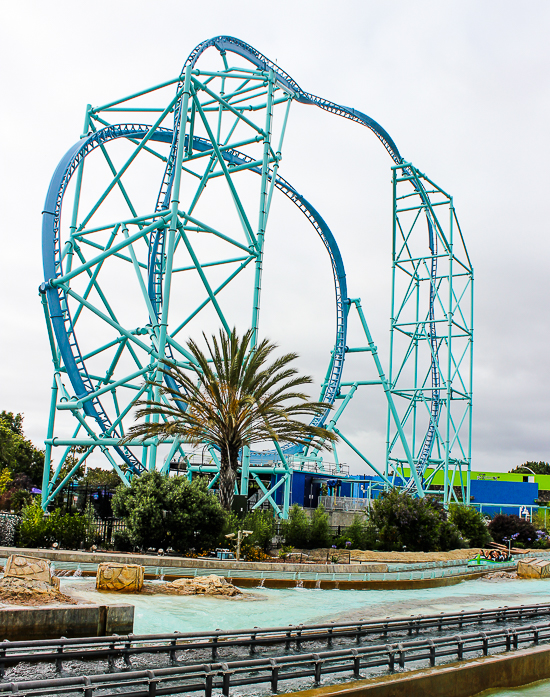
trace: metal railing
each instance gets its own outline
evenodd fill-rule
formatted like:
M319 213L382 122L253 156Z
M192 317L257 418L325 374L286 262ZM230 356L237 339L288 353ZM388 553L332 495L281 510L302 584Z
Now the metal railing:
M260 647L268 648L283 647L285 651L292 650L301 651L307 642L325 643L330 649L335 641L349 641L358 644L373 637L388 639L391 635L404 634L411 636L426 631L439 633L455 629L461 630L468 625L514 623L550 617L550 604L535 604L430 615L405 616L372 621L345 622L234 630L220 630L186 633L173 633L146 635L117 635L101 637L0 642L0 672L2 677L7 667L21 663L53 663L58 671L63 670L63 663L78 661L88 662L106 658L112 671L117 659L122 659L128 668L132 667L131 658L143 654L166 654L172 663L178 661L177 652L183 652L182 657L189 656L189 651L203 651L212 662L218 660L220 651L224 653L244 648L254 655Z
M229 566L209 567L144 566L144 575L158 578L169 576L195 577L214 574L238 583L238 579L257 579L260 585L268 579L295 581L298 586L300 581L331 582L346 581L350 582L407 581L429 580L453 577L499 570L512 570L515 566L515 562L494 562L469 566L466 560L463 563L447 567L434 567L425 569L406 568L402 570L383 572L357 572L333 571L334 565L329 565L330 569L325 572L305 571L263 571L252 569L233 569ZM63 562L53 561L55 574L59 576L72 574L63 572L76 571L76 575L95 573L99 564L90 562ZM339 552L344 553L344 550L334 550L337 557ZM5 560L0 559L0 566L5 565Z
M115 518L98 519L100 518L94 520L93 527L94 525L94 533L95 541L102 544L114 542L114 533L126 530L126 524L123 519Z
M174 665L170 667L53 679L13 682L0 684L0 694L24 693L26 697L50 695L78 695L93 697L101 692L102 697L124 694L130 697L151 697L162 694L182 694L196 691L211 697L213 692L220 690L225 697L230 697L231 689L251 685L268 684L272 692L279 690L279 684L285 681L312 680L314 685L319 685L323 676L350 673L355 679L365 677L374 670L381 668L391 673L398 669L405 670L410 663L417 665L427 662L431 666L453 659L462 660L469 656L481 656L517 649L522 645L536 645L550 640L550 621L542 624L497 629L442 637L353 647L327 651L223 662ZM173 644L169 648L171 664L177 663L178 637L171 636ZM111 641L135 641L138 637L109 637ZM70 656L56 653L56 661L70 660ZM329 637L329 641L334 640L334 631ZM132 666L128 658L125 665ZM144 647L149 653L152 647ZM181 648L189 649L185 643Z
M371 504L371 499L367 498L339 497L340 496L319 496L319 505L323 505L326 511L336 510L351 511L360 511L369 508Z

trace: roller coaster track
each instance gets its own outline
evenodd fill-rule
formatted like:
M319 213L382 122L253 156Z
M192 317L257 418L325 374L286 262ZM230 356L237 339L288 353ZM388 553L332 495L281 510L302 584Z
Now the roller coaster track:
M63 196L72 175L86 156L100 145L121 137L139 139L144 138L150 130L150 126L127 124L107 127L96 132L70 149L61 161L52 179L46 200L46 207L43 223L43 244L45 281L41 291L46 293L53 327L64 364L77 398L84 397L94 391L76 336L64 285L56 285L54 280L62 275L60 236L60 219ZM342 258L334 236L320 214L283 177L276 177L275 186L287 196L304 214L319 234L330 256L336 292L337 320L336 342L330 376L324 389L324 399L332 403L338 393L344 360L347 328L347 290L345 273ZM85 413L95 419L104 434L110 437L119 437L103 407L98 397L84 404ZM159 306L154 304L158 297L155 293L162 285L156 276L162 275L162 260L155 260L155 255L149 254L149 294L154 308L158 317ZM118 453L134 472L139 472L144 468L127 448L115 447ZM253 159L235 150L225 150L224 159L230 164L250 163ZM172 130L159 128L150 136L153 141L171 143L173 138ZM253 452L254 462L270 461L276 455L275 451ZM201 152L211 148L209 140L193 137L193 148ZM150 245L161 253L163 246L160 239L164 235L156 234ZM286 449L287 455L298 451L299 445ZM317 416L316 423L321 426L327 416ZM166 209L156 208L160 219ZM260 174L259 168L251 168L256 173ZM176 384L169 383L172 389Z
M175 104L174 129L158 128L150 134L150 126L139 124L118 124L100 129L74 145L61 160L51 181L46 200L43 221L43 251L45 282L40 288L47 298L52 325L62 359L77 399L95 392L78 344L68 304L67 287L54 281L63 275L60 233L60 221L63 196L71 177L85 157L96 148L115 138L141 139L147 136L152 140L167 143L171 146L155 210L159 215L158 228L151 233L148 264L148 292L155 317L151 317L151 323L157 323L162 303L165 227L162 217L167 214L171 193L181 117L181 100ZM336 339L328 378L323 386L320 399L332 405L339 392L346 350L348 300L345 272L341 256L333 234L316 209L284 179L276 174L275 186L300 209L317 231L330 256L335 286L337 315ZM403 162L397 147L387 132L375 121L361 112L304 92L289 75L251 46L233 37L219 36L199 44L191 53L183 68L193 67L204 51L213 46L223 54L230 51L244 57L262 71L272 71L279 86L289 92L296 101L315 106L369 128L383 144L395 163ZM440 410L440 377L437 356L438 347L434 317L435 286L437 275L437 241L428 216L429 243L432 256L429 319L429 339L432 351L431 368L432 393L430 421L415 467L421 478L431 453ZM104 436L119 437L98 397L84 403L84 413L96 420ZM115 446L117 452L134 473L144 468L127 447ZM223 158L230 164L247 164L253 160L238 150L223 150ZM211 148L210 141L194 136L191 148L204 151ZM272 460L275 450L252 454L255 462ZM414 188L422 198L429 198L419 181L412 181ZM313 419L314 425L324 425L328 412ZM283 450L290 455L300 450L300 446L289 446ZM171 358L171 348L167 345L167 359ZM253 172L261 174L260 168L250 167ZM416 487L412 478L408 485L410 489ZM270 171L270 180L275 175Z
M403 160L394 141L380 124L362 112L333 102L304 91L292 77L275 63L251 46L235 37L221 35L202 42L191 51L182 69L178 90L183 90L183 76L186 68L195 67L199 57L209 48L214 46L222 55L228 51L241 56L263 71L272 71L281 87L291 93L297 102L313 105L331 113L359 124L371 130L381 142L395 163L400 165ZM435 293L437 274L437 238L433 233L433 224L427 217L429 245L432 256L430 273L431 279L429 302L429 339L431 350L431 375L432 389L429 425L416 463L412 463L421 481L431 454L440 412L440 391L441 385L437 354L438 346L434 313ZM338 289L337 285L337 335L329 381L323 389L320 399L332 404L338 392L344 365L345 351L345 333L346 311L338 303ZM165 207L170 195L181 120L181 97L175 105L174 136L157 202L157 211ZM162 302L159 275L162 269L163 239L155 243L156 254L150 261L150 281L151 301ZM287 194L278 177L276 186L300 208L300 197L291 186ZM412 185L423 200L429 198L421 182L413 179ZM323 425L328 412L312 421L313 425ZM418 487L412 476L406 486L411 492ZM299 450L296 446L288 446L284 451L290 454ZM164 238L163 230L159 230L156 236ZM243 158L242 153L235 153L236 157ZM306 208L311 208L303 198ZM269 458L276 452L269 451ZM318 231L328 249L322 234ZM312 224L317 226L310 217ZM341 347L341 338L344 343Z

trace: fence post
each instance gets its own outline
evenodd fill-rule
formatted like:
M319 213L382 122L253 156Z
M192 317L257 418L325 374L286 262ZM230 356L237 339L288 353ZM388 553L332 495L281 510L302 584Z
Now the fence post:
M429 639L428 642L430 646L430 667L434 667L436 663L436 648L435 644L433 640Z
M321 682L321 678L322 664L323 662L318 654L313 654L314 662L314 683L317 687Z
M275 659L270 659L271 671L271 690L273 693L277 692L278 684L278 677L279 667Z
M221 667L223 672L222 687L222 693L225 697L229 697L230 687L230 681L231 673L229 670L228 665L224 663Z
M204 689L205 697L211 697L212 693L213 683L213 676L212 671L210 665L205 665L205 678Z

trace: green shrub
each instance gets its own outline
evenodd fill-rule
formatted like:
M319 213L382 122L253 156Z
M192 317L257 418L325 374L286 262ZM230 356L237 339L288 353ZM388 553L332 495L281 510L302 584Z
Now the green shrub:
M511 542L513 546L524 546L531 547L538 539L537 532L533 524L516 515L496 514L489 524L488 529L494 540L499 543L506 543Z
M327 547L332 546L332 533L328 520L328 516L322 505L315 509L310 520L304 510L298 504L294 504L289 511L289 518L282 522L281 530L286 545L302 549L312 548Z
M27 506L22 509L22 519L19 527L18 542L18 546L23 547L45 547L50 545L50 531L51 529L48 518L45 514L39 502L38 497Z
M260 548L263 552L267 553L270 551L273 537L275 533L275 520L272 510L262 510L258 509L253 511L248 512L244 517L240 518L233 513L228 520L227 530L236 534L241 530L252 531L252 534L244 538L241 547L243 553L247 552L254 547Z
M449 509L449 519L460 532L463 537L468 541L470 547L485 547L491 540L491 535L486 524L483 516L476 508L460 504L452 504Z
M124 519L128 533L128 539L132 544L141 548L165 548L169 546L178 551L197 550L208 550L218 545L226 528L227 515L222 509L216 496L207 489L207 481L202 478L197 478L190 482L184 477L169 478L157 472L149 472L133 478L131 487L119 486L112 501L113 509L116 516Z
M87 544L90 540L91 525L87 515L78 514L63 514L59 508L46 515L43 510L37 497L31 503L22 509L22 518L18 534L18 547L49 547L56 541L62 548L77 549L82 543Z
M329 524L328 515L325 511L324 506L320 505L314 510L310 525L309 536L309 546L312 548L322 548L331 546L332 542L332 532Z
M352 549L367 550L372 550L377 548L377 530L366 514L356 514L351 524L345 531L343 538L351 543L347 547ZM344 541L343 547L346 546Z
M302 507L295 503L290 509L288 519L283 521L281 527L282 536L284 537L285 545L300 548L306 548L309 546L310 532L310 523L308 518Z
M460 533L451 521L447 521L447 513L439 502L431 497L417 498L405 492L394 489L384 493L373 501L369 514L369 522L376 530L378 548L385 551L402 551L405 547L407 551L439 551L464 546Z
M78 513L72 515L66 514L52 520L53 512L50 517L50 523L52 527L52 535L61 547L69 549L78 549L80 545L88 542L88 534L89 528L86 516Z
M113 546L115 550L119 551L130 552L134 550L134 546L130 538L130 533L126 530L117 530L113 535Z

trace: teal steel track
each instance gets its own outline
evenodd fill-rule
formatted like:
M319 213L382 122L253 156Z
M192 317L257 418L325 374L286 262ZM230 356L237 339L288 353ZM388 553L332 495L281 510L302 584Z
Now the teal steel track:
M173 457L183 457L190 471L217 471L217 454L207 443L210 467L197 467L189 460L181 442L173 441L165 463L157 462L157 442L141 443L141 457L136 452L137 443L119 444L134 401L146 392L150 399L156 396L142 381L158 379L164 359L184 366L189 359L175 335L206 306L214 307L223 326L229 327L217 296L248 264L255 269L251 327L257 340L264 239L273 190L281 191L311 222L329 254L335 290L336 320L335 340L319 398L332 405L342 400L332 417L329 410L314 422L334 431L381 477L386 486L399 485L422 497L427 493L436 470L446 468L445 504L454 496L457 482L463 487L463 500L468 500L471 445L472 270L450 196L403 158L389 134L368 115L303 91L292 77L254 48L233 37L219 36L199 44L190 54L178 78L98 108L87 107L83 137L63 156L51 180L43 213L42 244L45 282L40 286L54 363L54 374L43 486L43 506L47 505L94 450L99 449L127 484L131 476L156 468L166 471ZM292 102L315 106L368 128L382 143L394 162L392 338L388 376L383 368L359 299L349 297L344 264L334 235L317 209L278 173L289 107ZM265 500L284 518L288 511L292 469L313 462L324 468L320 453L275 443L275 450L242 452L241 493L247 494L249 476L259 484ZM381 385L389 407L386 463L376 466L336 426L358 387ZM136 329L121 326L98 277L103 264L116 258L132 264L143 292L147 321ZM187 249L208 296L175 330L169 323L170 294L175 274L188 269L174 267L178 249ZM244 243L196 218L193 211L206 187L217 176L226 183L242 224ZM164 170L153 213L139 215L123 182L135 159L146 152L163 161ZM83 164L92 152L101 151L113 177L86 217L81 212L87 181ZM204 231L234 246L242 256L200 263L188 234ZM87 351L81 349L74 325L90 314L118 333L116 339ZM261 177L259 226L253 231L248 211L232 180L245 170ZM347 352L370 352L380 380L347 383L342 379ZM131 212L105 227L92 228L91 218L105 207L112 191L119 191ZM107 122L114 112L161 114L153 125ZM368 346L347 346L348 314L355 309ZM154 94L175 85L176 95L163 107L133 106L141 96ZM205 267L241 263L218 289L211 288ZM209 47L217 49L225 66L219 71L197 70L197 62ZM182 175L200 180L189 211L180 209ZM73 437L55 438L55 417L61 413L73 415L77 425ZM109 150L116 141L135 144L135 151L119 170ZM116 352L104 374L97 375L87 366L111 350ZM58 478L63 465L76 446L82 455L64 480ZM278 148L271 141L279 108L285 109ZM227 53L244 58L254 69L228 66ZM133 372L122 371L121 358L130 354L135 365ZM441 205L450 206L451 231L439 214ZM400 270L413 279L404 291L399 290ZM450 413L458 398L466 408L457 418ZM401 321L414 299L415 321ZM68 239L63 231L62 214L71 217ZM75 289L86 273L89 283L83 294ZM70 184L74 189L73 210L65 199ZM65 451L53 466L52 452L59 446ZM283 504L275 504L275 490L282 486ZM235 121L226 136L220 136L229 117ZM98 244L93 236L109 232L111 238ZM404 388L402 382L412 364L414 375ZM455 356L452 346L461 341L467 347ZM137 248L145 242L148 253L144 262ZM207 164L202 175L193 170L197 162ZM410 343L400 355L399 336ZM406 230L404 218L414 210L412 223ZM274 478L269 486L260 478L269 472ZM155 150L156 144L169 148L167 155ZM97 293L103 308L90 300ZM105 398L113 399L115 407L106 406ZM135 352L146 352L146 364ZM400 400L405 399L406 409L399 411ZM458 231L459 255L453 236ZM165 124L173 113L173 128ZM410 193L399 194L404 183ZM335 449L336 472L341 471ZM420 219L427 221L423 233Z

